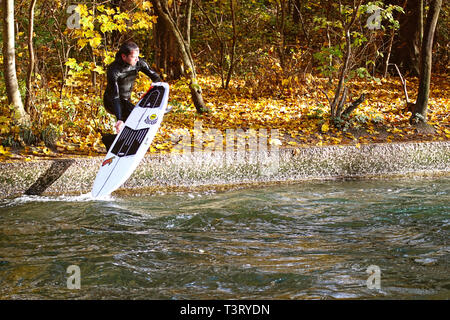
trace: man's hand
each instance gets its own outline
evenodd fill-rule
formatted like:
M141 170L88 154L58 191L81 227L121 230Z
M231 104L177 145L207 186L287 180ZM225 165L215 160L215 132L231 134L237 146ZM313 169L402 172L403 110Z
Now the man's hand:
M122 120L118 120L115 125L116 133L119 134L121 130L122 130L124 126L124 122Z

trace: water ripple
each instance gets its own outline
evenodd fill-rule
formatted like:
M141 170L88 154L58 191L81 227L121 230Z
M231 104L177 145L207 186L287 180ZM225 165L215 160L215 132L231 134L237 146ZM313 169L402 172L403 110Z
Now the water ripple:
M221 192L174 193L122 198L111 198L100 201L90 199L88 195L69 197L26 197L4 200L0 204L0 297L18 299L36 298L119 299L343 299L450 298L448 274L450 248L448 244L449 232L450 195L449 178L437 180L315 182L266 188L262 187ZM66 288L66 268L74 263L82 269L82 291L74 292ZM378 265L381 270L381 290L369 290L366 285L368 265Z

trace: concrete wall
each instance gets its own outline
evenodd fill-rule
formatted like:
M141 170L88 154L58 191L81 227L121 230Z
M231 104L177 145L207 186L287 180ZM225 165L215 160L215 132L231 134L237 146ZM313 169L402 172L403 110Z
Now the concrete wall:
M127 182L117 192L147 192L169 187L186 188L251 183L288 182L316 179L325 179L390 176L390 175L445 174L450 173L450 141L439 142L360 145L360 149L354 146L333 146L296 149L280 149L273 153L265 152L209 153L196 152L187 154L147 155ZM0 163L0 198L15 197L25 193L47 195L82 194L90 192L94 180L103 158L98 157L87 159L72 159L44 160L21 163Z

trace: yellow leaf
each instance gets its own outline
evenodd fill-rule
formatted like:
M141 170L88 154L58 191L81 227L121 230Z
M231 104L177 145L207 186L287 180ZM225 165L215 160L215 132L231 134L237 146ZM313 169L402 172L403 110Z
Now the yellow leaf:
M4 148L3 145L0 145L0 154L5 154L7 152Z
M102 66L96 66L93 71L98 73L100 74L104 74L105 72Z
M79 12L81 16L87 16L88 14L88 10L86 5L78 5L77 9L75 10Z
M102 39L99 37L95 37L91 39L90 38L89 42L92 48L97 48L100 44Z
M111 15L115 14L115 10L112 8L108 8L104 11L109 15Z
M150 9L152 8L152 4L148 1L144 1L142 5L142 9L147 10L145 9Z
M88 42L88 40L84 39L78 39L77 44L82 48L84 48Z
M334 144L338 144L341 143L342 139L340 138L331 137L331 141L332 140Z
M348 138L355 139L355 136L354 138L353 134L347 132L346 135Z
M321 128L321 130L324 134L325 133L329 131L329 127L328 123L324 123Z
M103 60L103 61L105 64L106 65L111 64L115 59L115 57L113 56L106 56Z

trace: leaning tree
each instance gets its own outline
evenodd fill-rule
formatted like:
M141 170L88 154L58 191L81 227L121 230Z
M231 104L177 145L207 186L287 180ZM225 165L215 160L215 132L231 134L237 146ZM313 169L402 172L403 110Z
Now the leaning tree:
M165 25L168 29L168 34L174 39L182 60L186 68L186 73L190 80L190 89L193 101L198 113L209 112L204 102L202 94L202 90L197 81L197 76L195 63L191 51L189 38L180 30L169 9L169 5L167 0L152 0L152 2L155 12L159 19L163 20Z

